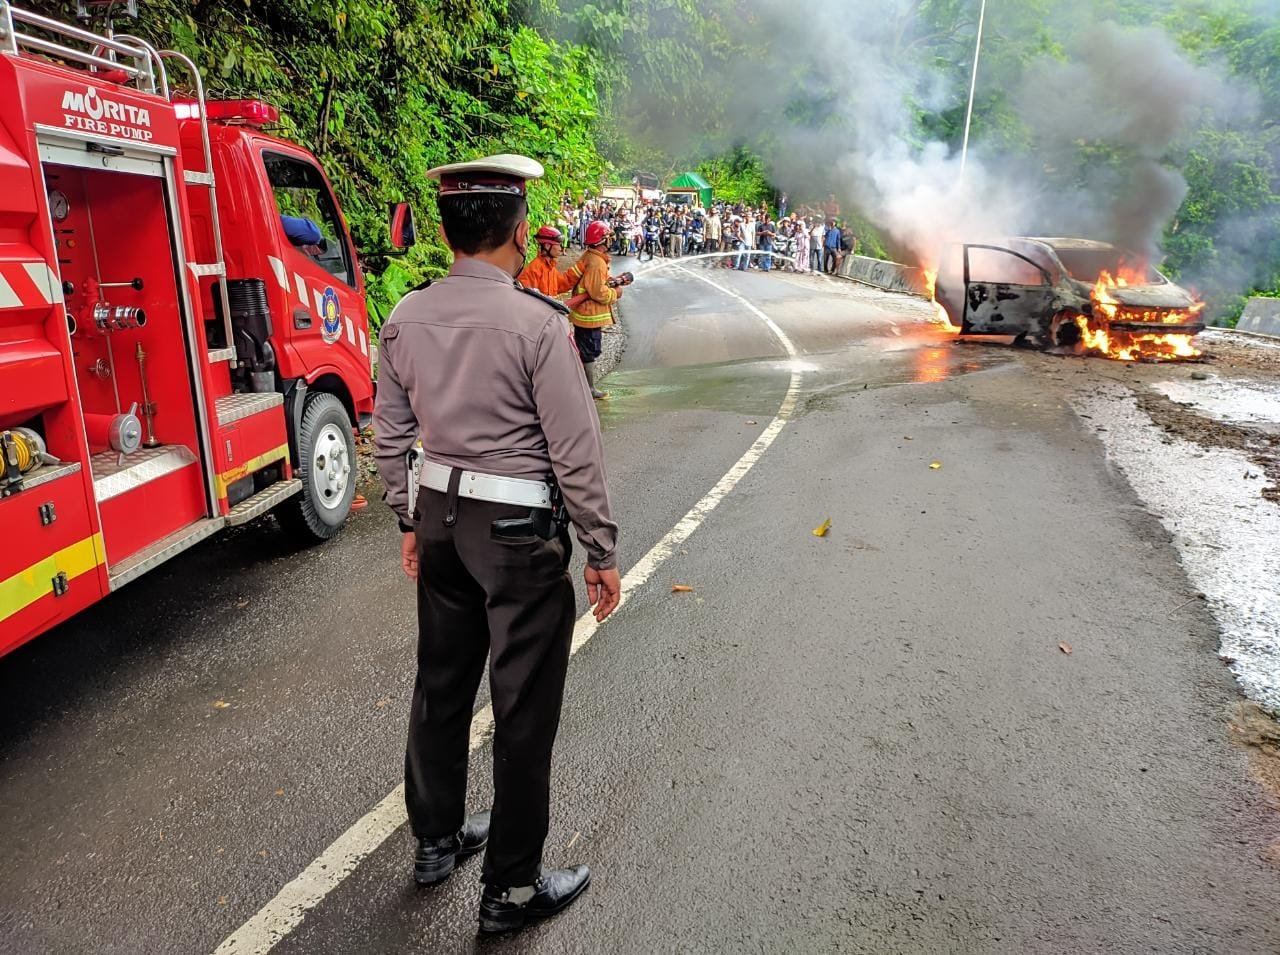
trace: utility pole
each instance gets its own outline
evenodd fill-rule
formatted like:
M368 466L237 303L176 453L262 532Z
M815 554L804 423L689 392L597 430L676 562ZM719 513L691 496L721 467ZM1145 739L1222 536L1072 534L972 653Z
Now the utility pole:
M984 28L987 0L981 0L980 11L968 102L964 128L961 158L960 179L963 183L967 162L967 154L970 136L970 131L975 97L980 55Z

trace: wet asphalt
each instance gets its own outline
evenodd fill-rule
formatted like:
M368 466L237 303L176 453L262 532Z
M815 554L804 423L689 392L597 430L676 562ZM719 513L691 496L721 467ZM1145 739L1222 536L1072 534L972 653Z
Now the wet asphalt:
M774 319L803 355L793 364L764 325L731 297L677 270L641 275L623 303L629 346L601 411L625 568L639 558L734 464L776 414L793 370L802 370L800 409L762 459L686 543L572 661L556 758L547 863L589 862L595 883L569 913L508 940L475 939L476 860L438 888L417 891L408 878L409 835L402 829L372 854L277 949L301 952L1280 952L1279 873L1264 861L1280 825L1225 732L1238 693L1215 653L1217 635L1158 520L1144 509L1071 409L1072 384L1008 348L954 344L927 324L920 302L818 277L706 272ZM0 663L0 807L5 865L0 870L0 950L19 952L209 952L399 782L414 647L412 588L398 573L391 515L376 504L354 516L338 542L299 552L266 519L184 554ZM474 805L483 805L490 776L485 749L472 758Z

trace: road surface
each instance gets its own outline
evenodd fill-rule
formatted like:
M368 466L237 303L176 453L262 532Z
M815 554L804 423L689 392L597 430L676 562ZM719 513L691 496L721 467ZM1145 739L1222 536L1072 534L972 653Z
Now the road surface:
M644 275L625 297L629 347L601 415L631 591L624 607L573 656L555 767L548 864L589 861L596 877L586 896L563 916L507 940L477 941L478 860L436 889L416 890L409 877L411 839L403 826L367 838L349 875L322 872L300 919L272 900L350 829L399 784L414 642L413 589L397 570L394 520L377 504L355 515L338 542L294 553L266 520L183 555L0 663L2 849L0 947L10 952L178 952L243 951L280 929L279 952L1280 952L1279 817L1227 728L1240 694L1217 654L1218 631L1160 521L1144 507L1071 402L1092 380L1091 364L947 340L918 301L824 278L702 269ZM485 804L489 749L472 753L474 805ZM648 553L680 525L670 556Z

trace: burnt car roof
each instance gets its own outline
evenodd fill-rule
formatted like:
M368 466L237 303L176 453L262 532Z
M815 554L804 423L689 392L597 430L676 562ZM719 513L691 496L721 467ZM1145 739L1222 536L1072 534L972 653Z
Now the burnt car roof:
M1124 251L1111 243L1094 240L1068 237L1018 237L1024 240L1039 242L1056 249L1077 249L1105 251L1110 250Z

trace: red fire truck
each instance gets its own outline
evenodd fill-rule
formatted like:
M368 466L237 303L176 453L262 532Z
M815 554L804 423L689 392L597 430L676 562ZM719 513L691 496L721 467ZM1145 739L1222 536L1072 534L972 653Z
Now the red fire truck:
M285 529L314 541L329 538L341 528L354 496L356 451L353 431L373 410L369 326L356 254L330 183L308 151L261 131L277 114L258 101L206 101L199 72L188 58L130 35L93 32L12 7L0 0L0 542L0 654L6 653L208 536L275 508ZM392 244L403 247L414 239L411 211L401 204L392 213ZM194 93L182 97L169 84L180 68Z

